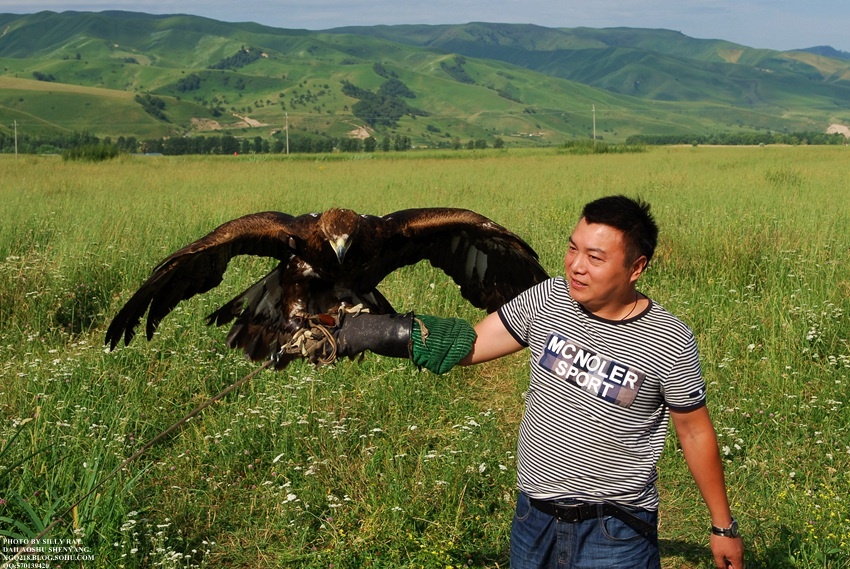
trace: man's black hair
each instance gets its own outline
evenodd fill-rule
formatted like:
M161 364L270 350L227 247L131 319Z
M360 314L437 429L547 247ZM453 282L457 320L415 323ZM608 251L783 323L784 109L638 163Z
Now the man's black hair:
M646 257L648 263L652 259L658 240L658 227L650 211L650 204L640 199L634 199L621 195L600 198L586 204L582 212L582 216L589 223L604 224L615 228L623 232L626 250L627 263L632 263L642 255Z

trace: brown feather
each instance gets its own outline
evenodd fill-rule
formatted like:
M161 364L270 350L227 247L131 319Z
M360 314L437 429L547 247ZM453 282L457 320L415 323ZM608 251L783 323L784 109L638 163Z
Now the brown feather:
M280 265L206 318L209 324L222 325L233 322L226 345L241 349L253 360L262 360L278 352L310 315L335 313L339 306L362 304L373 313L395 313L394 309L376 286L395 269L427 260L449 276L459 285L462 296L475 306L491 312L527 288L548 278L533 249L521 238L487 218L470 210L450 208L424 208L403 210L381 217L358 214L350 210L333 208L321 214L307 214L296 217L276 211L252 214L222 224L210 233L165 258L112 320L106 334L106 342L113 350L123 338L125 345L133 339L136 327L147 312L146 335L150 340L160 322L182 301L206 292L222 283L228 262L239 254L278 258ZM294 357L286 356L275 367L282 368Z

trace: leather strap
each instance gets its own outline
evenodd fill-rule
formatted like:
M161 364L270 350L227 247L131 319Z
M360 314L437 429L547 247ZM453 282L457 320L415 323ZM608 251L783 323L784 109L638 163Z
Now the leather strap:
M585 504L562 504L555 502L529 498L532 506L542 512L554 517L559 521L567 523L573 523L610 516L621 520L645 538L652 538L657 532L655 525L644 520L623 508L611 503Z

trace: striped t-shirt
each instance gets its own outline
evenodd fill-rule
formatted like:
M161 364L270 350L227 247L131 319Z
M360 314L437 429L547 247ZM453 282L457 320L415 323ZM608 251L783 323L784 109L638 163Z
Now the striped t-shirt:
M609 501L620 505L656 510L658 506L656 465L664 446L670 410L687 411L705 405L705 383L702 379L695 339L689 327L653 301L642 313L622 321L610 321L594 316L570 297L567 280L556 276L526 291L498 310L503 323L516 340L531 350L531 375L518 442L518 489L537 499L573 499L589 502Z

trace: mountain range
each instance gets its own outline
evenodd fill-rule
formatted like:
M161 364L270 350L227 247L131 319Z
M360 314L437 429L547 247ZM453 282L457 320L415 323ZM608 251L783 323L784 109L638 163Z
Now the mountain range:
M195 16L109 11L20 14L0 14L0 134L15 128L29 133L88 132L103 136L169 137L223 132L242 137L267 137L285 130L334 136L409 136L417 146L438 146L457 139L500 139L512 145L549 145L592 136L615 143L635 134L707 134L721 132L824 132L832 125L850 126L850 54L822 46L790 51L757 49L722 40L695 39L671 30L623 28L562 28L478 22L461 25L412 25L349 27L312 31L274 28L255 23L227 23Z

